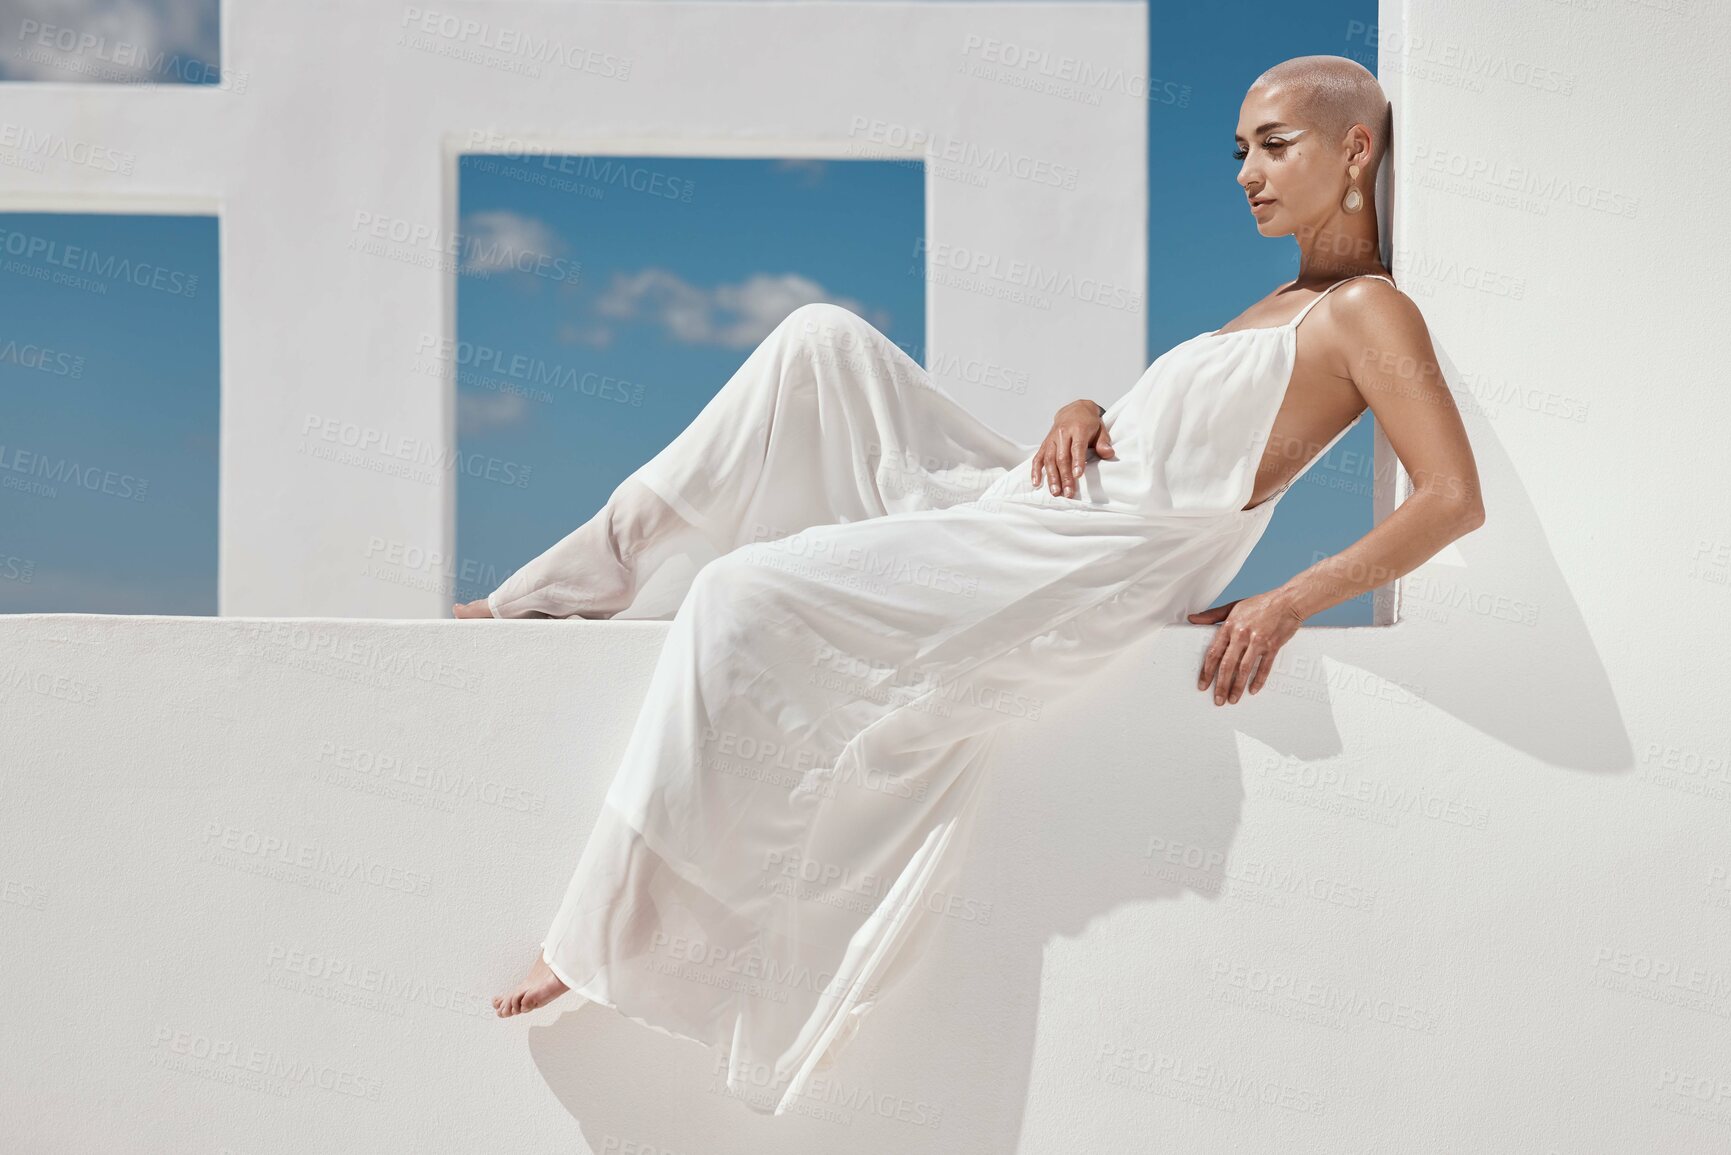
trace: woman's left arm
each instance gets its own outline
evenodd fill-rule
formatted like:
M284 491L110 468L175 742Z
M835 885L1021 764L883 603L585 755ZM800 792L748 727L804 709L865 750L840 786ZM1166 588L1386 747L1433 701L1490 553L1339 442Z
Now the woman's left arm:
M1382 291L1356 294L1331 313L1329 333L1350 378L1366 402L1413 482L1413 493L1385 519L1344 551L1319 561L1274 590L1188 616L1192 624L1221 624L1204 659L1198 689L1214 684L1214 704L1239 701L1246 689L1255 694L1267 682L1276 654L1306 617L1409 573L1453 541L1484 524L1485 514L1476 465L1461 417L1439 367L1422 314L1409 298L1381 282L1368 282Z

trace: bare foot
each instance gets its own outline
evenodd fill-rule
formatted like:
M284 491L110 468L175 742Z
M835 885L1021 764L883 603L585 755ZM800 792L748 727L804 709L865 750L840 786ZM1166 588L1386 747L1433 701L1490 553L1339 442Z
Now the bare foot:
M496 996L491 1000L498 1017L504 1018L534 1010L554 1000L569 989L548 967L540 951L536 952L535 960L527 976L517 988L509 994Z
M501 617L607 619L626 609L635 599L639 590L638 562L641 552L670 533L691 525L647 485L629 476L617 485L603 508L512 576L494 593L501 606ZM455 618L493 617L484 599L451 607Z

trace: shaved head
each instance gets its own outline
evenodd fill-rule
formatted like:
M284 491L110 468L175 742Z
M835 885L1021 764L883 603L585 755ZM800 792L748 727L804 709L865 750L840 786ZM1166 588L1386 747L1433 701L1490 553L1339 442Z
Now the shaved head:
M1371 158L1367 168L1374 173L1388 146L1390 119L1388 101L1375 76L1361 64L1347 58L1328 55L1312 55L1288 59L1262 72L1251 85L1251 91L1263 90L1264 95L1288 102L1289 113L1298 123L1314 125L1323 143L1331 147L1341 142L1353 124L1363 124L1371 135Z

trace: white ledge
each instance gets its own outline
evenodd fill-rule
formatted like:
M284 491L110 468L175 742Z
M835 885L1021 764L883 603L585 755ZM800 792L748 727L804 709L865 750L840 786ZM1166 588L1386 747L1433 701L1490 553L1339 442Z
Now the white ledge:
M580 1127L594 1148L655 1118L662 1147L698 1151L706 1128L738 1126L750 1114L718 1093L712 1054L592 1006L569 1016L560 1004L508 1024L492 1017L488 999L524 971L555 911L636 714L669 623L231 618L49 614L0 617L5 723L3 850L7 974L0 1009L14 1039L58 1042L8 1048L0 1078L27 1102L107 1087L170 1136L239 1102L266 1115L235 1142L255 1149L272 1134L402 1136L450 1119L449 1148L569 1143ZM1426 735L1445 724L1423 700L1317 680L1307 671L1344 669L1321 652L1387 652L1387 631L1300 631L1268 692L1216 709L1193 686L1211 628L1181 626L1131 644L1079 692L1012 726L983 799L953 910L919 977L878 1008L819 1094L905 1101L1003 1151L1033 1116L1099 1097L1118 1103L1141 1060L1163 1056L1306 1083L1334 1108L1375 1113L1335 1072L1412 1063L1442 1071L1484 1062L1486 1043L1509 1037L1505 1012L1481 1014L1477 974L1436 975L1435 928L1472 918L1484 895L1442 883L1488 849L1519 813L1516 801L1449 784L1459 753L1428 763ZM1271 975L1406 1007L1410 1026L1368 1017L1341 1030L1308 1028L1220 1004L1250 995L1242 975ZM882 1118L845 1134L863 1150L924 1149L925 1128ZM1342 757L1340 731L1374 736L1394 720L1411 755ZM1417 813L1375 798L1389 787L1447 801ZM279 1067L256 1100L244 1088L256 1062Z

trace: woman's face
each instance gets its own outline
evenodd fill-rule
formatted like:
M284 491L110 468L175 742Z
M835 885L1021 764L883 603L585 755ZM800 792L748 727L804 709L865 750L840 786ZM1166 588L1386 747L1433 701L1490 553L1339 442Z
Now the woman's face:
M1278 89L1270 91L1252 89L1243 102L1236 132L1235 158L1242 162L1237 178L1259 232L1268 237L1283 236L1320 225L1338 207L1345 191L1347 172L1338 143L1321 141L1314 126L1297 119L1290 109L1293 102L1281 98Z

